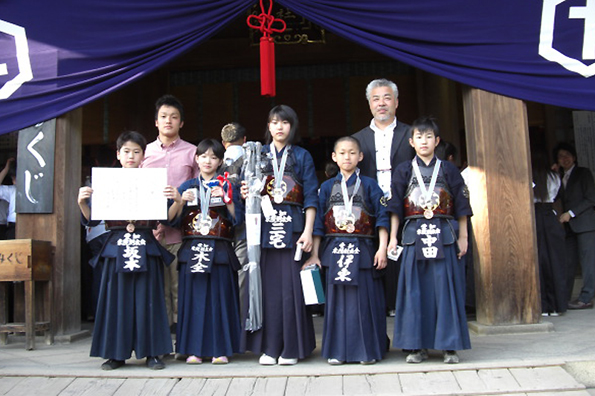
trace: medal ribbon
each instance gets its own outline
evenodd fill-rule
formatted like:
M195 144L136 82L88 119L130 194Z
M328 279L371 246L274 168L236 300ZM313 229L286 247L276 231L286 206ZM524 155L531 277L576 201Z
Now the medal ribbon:
M425 199L425 202L431 201L431 199L437 179L441 163L441 160L437 158L434 167L429 187L427 189L422 176L417 162L417 158L412 159L412 165L421 190L422 191L422 195ZM425 207L423 209L431 209Z
M281 163L278 165L277 160L277 155L276 148L272 142L270 145L270 150L273 156L273 161L272 161L274 176L274 184L276 189L281 188L284 172L288 154L289 148L290 150L291 145L286 146L283 154L281 159Z
M361 180L359 176L360 171L358 167L356 170L356 179L355 186L353 191L353 195L349 198L347 187L347 181L342 173L341 185L342 193L345 209L348 214L352 214L352 208L354 196L355 196L359 189L361 184Z
M199 181L200 206L201 208L201 220L206 220L208 213L210 202L211 193L211 189L203 184L204 182L200 176Z

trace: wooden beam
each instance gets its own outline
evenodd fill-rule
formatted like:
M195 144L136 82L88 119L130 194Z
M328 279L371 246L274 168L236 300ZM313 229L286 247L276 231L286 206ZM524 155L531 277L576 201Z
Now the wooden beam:
M55 248L55 254L53 266L53 293L52 326L57 336L66 335L80 332L81 325L80 294L80 234L81 228L77 198L78 190L81 184L82 128L82 109L79 108L59 117L56 124L54 183L54 212L49 214L17 214L16 239L32 239L50 241Z
M469 188L473 211L472 224L477 245L475 264L475 273L477 300L477 322L483 325L537 324L541 316L539 287L530 154L527 116L524 102L466 86L463 93L468 157L472 178Z

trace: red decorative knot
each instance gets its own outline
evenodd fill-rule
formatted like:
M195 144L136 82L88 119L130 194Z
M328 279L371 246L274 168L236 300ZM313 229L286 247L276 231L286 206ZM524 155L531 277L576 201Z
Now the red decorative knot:
M260 0L261 15L249 15L247 19L247 23L249 27L260 31L265 37L269 37L273 33L282 33L286 28L286 23L282 19L276 18L272 16L273 0L270 1L268 11L265 11L264 2L263 0ZM273 28L272 26L274 22L278 22L283 26L280 28Z
M248 16L247 23L249 27L260 31L262 35L260 42L261 83L261 96L273 97L276 95L275 79L275 64L274 41L270 34L275 33L282 33L287 28L284 20L272 17L273 0L269 2L268 12L265 10L264 1L260 0L261 15L252 15ZM273 28L272 26L276 21L283 26L280 28Z

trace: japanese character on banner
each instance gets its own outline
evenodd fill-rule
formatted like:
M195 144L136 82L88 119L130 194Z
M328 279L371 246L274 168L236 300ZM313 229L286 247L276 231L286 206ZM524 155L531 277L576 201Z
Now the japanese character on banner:
M288 210L278 209L273 209L273 215L265 217L264 228L264 236L263 247L268 248L282 249L290 247L292 234L292 218Z
M438 221L421 221L419 226L416 232L417 236L416 241L416 254L418 260L435 260L444 258L444 254L439 219L435 219Z
M146 271L146 255L145 253L146 241L140 234L132 233L125 233L122 237L117 240L118 251L117 264L117 272L141 272Z
M357 285L357 281L359 266L360 250L355 243L338 240L336 244L332 248L332 258L333 262L331 266L331 272L333 279L333 284L340 284Z
M192 256L188 266L191 273L210 273L213 259L213 252L214 248L211 244L200 242L191 246Z

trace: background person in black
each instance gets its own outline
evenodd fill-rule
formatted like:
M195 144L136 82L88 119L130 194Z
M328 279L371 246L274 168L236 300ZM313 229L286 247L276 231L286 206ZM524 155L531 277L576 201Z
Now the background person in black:
M390 189L393 171L399 163L411 160L415 154L414 150L408 143L410 125L397 121L396 112L399 103L397 85L392 81L385 79L377 79L370 82L366 89L366 96L373 118L369 125L353 135L360 142L363 159L359 164L361 175L377 179L386 199L390 199ZM384 284L387 310L390 316L394 316L396 296L396 289L399 270L399 263L389 259L384 278Z
M568 303L568 309L579 309L592 308L595 288L595 185L592 174L589 169L577 166L576 159L576 152L573 146L566 143L561 143L554 149L554 155L562 173L562 184L558 196L561 200L564 212L559 216L559 221L564 224L566 232L567 266L567 294L569 301L572 297L577 261L581 265L583 284L578 298Z

